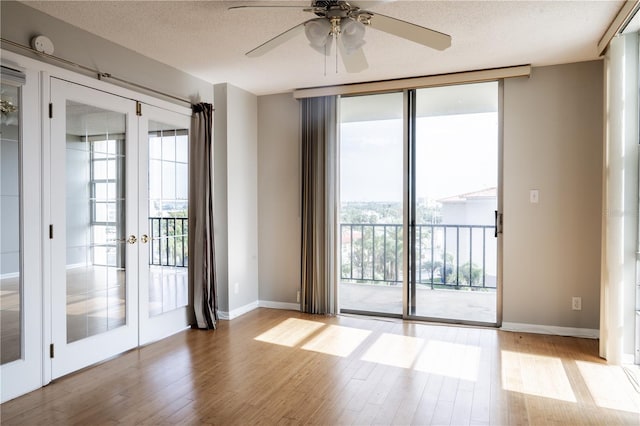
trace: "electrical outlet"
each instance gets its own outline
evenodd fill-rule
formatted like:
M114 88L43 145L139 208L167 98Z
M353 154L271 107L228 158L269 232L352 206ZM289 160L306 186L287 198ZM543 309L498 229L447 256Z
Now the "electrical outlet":
M239 283L236 282L234 286L234 292L235 294L239 294Z
M582 310L582 302L581 297L573 297L572 300L572 310L576 310L578 311Z
M299 303L300 301L300 290L297 291L296 301Z
M539 201L539 190L535 189L531 189L533 190L530 190L530 203L535 204L537 204Z

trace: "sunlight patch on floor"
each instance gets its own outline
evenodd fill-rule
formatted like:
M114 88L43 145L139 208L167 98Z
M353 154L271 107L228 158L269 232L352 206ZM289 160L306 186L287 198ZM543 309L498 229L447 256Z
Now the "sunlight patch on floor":
M372 331L348 327L333 325L329 325L301 348L307 350L324 353L330 355L345 357L349 356L371 333Z
M294 318L289 318L258 336L254 340L290 347L296 346L325 325L324 323Z
M419 371L476 382L478 378L478 373L480 362L481 348L477 346L459 344L436 340L430 340L418 357L415 364L414 369Z
M424 345L424 339L414 337L384 333L375 341L361 359L367 361L403 368L411 368Z
M625 411L629 412L640 413L640 395L634 388L621 367L603 364L599 364L583 361L576 361L579 370L585 382L594 401L599 407Z
M503 350L501 354L502 372L502 386L505 390L571 402L577 402L576 398L560 358L515 352Z

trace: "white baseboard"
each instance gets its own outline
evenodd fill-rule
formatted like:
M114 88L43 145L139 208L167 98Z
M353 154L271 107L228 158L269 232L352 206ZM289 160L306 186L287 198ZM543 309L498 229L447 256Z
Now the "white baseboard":
M229 312L222 311L218 310L218 316L220 320L231 320L258 308L259 302L255 301L248 304L235 309Z
M287 310L300 311L300 303L294 303L280 302L260 300L258 303L259 308L260 307Z
M300 311L300 305L297 303L293 303L269 301L259 300L235 309L230 312L218 310L218 318L221 320L231 320L251 311L260 307L266 308L288 310L296 311Z
M577 337L583 338L598 339L599 337L599 329L593 329L552 326L532 324L507 322L503 322L501 329L507 331L554 335Z

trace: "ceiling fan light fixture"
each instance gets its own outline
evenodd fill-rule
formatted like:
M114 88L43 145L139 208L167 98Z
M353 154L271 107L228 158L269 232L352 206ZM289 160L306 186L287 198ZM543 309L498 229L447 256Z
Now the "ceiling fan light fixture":
M304 26L305 34L311 46L316 50L324 54L326 44L331 34L331 24L326 18L316 18L305 23Z
M350 18L344 18L341 23L341 30L340 34L341 40L346 50L346 53L349 54L363 46L365 43L364 39L365 31L365 24Z

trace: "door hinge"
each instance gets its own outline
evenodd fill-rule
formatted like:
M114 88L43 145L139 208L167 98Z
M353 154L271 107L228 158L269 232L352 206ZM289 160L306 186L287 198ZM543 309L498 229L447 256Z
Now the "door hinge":
M136 101L136 115L138 116L142 116L142 110L141 103L138 101Z
M48 109L49 118L53 118L53 105L54 104L50 103L49 102Z
M49 239L53 239L53 226L51 223L49 226Z
M51 342L49 350L50 349L49 353L50 351L50 358L54 358L54 344L52 343Z

